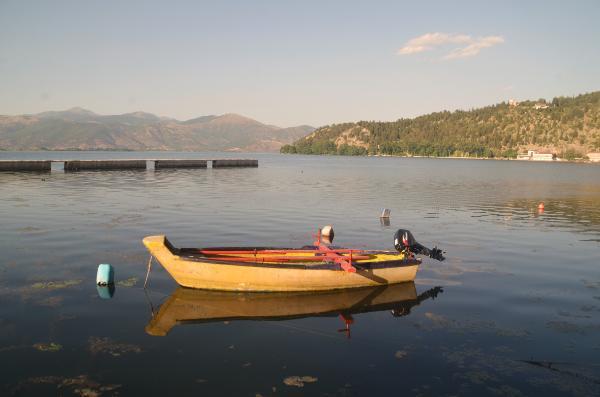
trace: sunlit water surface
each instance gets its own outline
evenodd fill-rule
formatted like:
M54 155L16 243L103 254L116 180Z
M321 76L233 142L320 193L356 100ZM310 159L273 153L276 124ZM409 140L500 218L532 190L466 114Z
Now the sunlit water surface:
M367 158L181 153L0 153L0 158L196 158L251 157L260 159L260 168L176 170L25 173L0 173L0 395L213 395L270 396L291 395L369 396L380 395L599 395L600 389L600 166L590 165L435 159ZM326 316L239 320L245 305L217 307L232 319L174 324L165 336L148 335L146 327L178 288L161 266L153 266L147 293L142 289L148 256L140 241L145 235L166 234L176 246L247 245L301 246L310 243L318 225L334 224L337 246L393 249L392 236L397 227L410 229L421 244L444 248L448 259L442 263L425 259L416 279L417 295L441 285L444 291L410 306L403 316L388 308L353 315L350 333L343 331L346 322L334 312ZM113 264L118 282L113 299L100 299L94 281L99 263ZM391 208L391 225L382 225L379 217L382 208ZM200 311L210 300L202 296L192 302ZM546 205L543 214L536 208L541 201ZM284 299L274 307L288 307Z

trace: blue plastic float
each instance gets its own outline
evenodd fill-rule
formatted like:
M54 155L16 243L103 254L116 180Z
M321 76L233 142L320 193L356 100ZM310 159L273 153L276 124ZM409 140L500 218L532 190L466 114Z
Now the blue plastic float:
M114 283L114 272L113 267L109 264L99 264L97 272L97 285L102 286L106 286Z

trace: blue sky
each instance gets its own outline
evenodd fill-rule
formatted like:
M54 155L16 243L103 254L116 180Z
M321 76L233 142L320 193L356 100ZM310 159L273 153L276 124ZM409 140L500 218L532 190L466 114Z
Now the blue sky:
M281 126L308 124L316 126L338 122L361 120L393 120L441 110L468 109L507 100L572 95L600 89L600 1L417 1L313 1L225 1L205 3L198 1L54 1L0 0L0 114L22 114L81 106L106 115L140 110L180 119L233 112Z

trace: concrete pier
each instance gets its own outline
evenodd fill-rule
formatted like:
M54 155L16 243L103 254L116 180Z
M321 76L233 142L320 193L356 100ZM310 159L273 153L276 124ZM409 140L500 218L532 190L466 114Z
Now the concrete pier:
M41 160L43 161L33 160L0 160L0 171L51 171L51 161Z
M60 170L59 164L64 164L64 171L95 170L116 170L139 169L152 169L153 164L155 169L198 168L207 168L209 162L211 162L213 168L254 167L258 167L258 160L254 159L147 159L109 159L107 160L0 160L0 171L51 171L53 162L55 170Z
M154 160L155 165L155 169L174 168L207 168L208 160L184 159L177 160Z
M146 160L68 160L70 161L65 161L64 170L67 171L90 170L114 170L137 169L146 169Z
M258 160L246 159L221 159L217 160L212 160L212 168L238 167L258 167Z

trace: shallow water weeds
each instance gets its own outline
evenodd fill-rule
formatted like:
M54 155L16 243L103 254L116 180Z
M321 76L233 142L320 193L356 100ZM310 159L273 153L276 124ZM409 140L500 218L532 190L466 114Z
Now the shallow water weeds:
M88 341L88 347L89 351L93 354L108 354L112 356L117 357L127 353L141 353L142 351L141 347L131 344L121 343L114 341L107 337L95 337L91 336Z
M318 378L310 376L289 376L289 377L284 378L283 383L288 386L300 387L304 387L305 383L313 383L318 381Z
M130 278L123 280L117 282L117 285L123 287L132 287L136 285L138 280L138 278L136 277L130 277Z
M63 346L60 344L52 342L48 343L37 343L33 345L34 348L40 351L47 352L57 352L61 350L62 350Z
M55 385L56 389L56 395L65 395L65 393L83 397L96 397L117 395L121 385L115 384L102 384L86 375L80 375L76 377L46 376L32 377L18 383L12 390L12 395L26 395L33 393L34 387L42 385Z
M46 290L50 291L55 290L67 288L73 286L78 285L83 282L80 278L76 280L50 281L46 282L37 282L31 285L30 288L32 290Z

